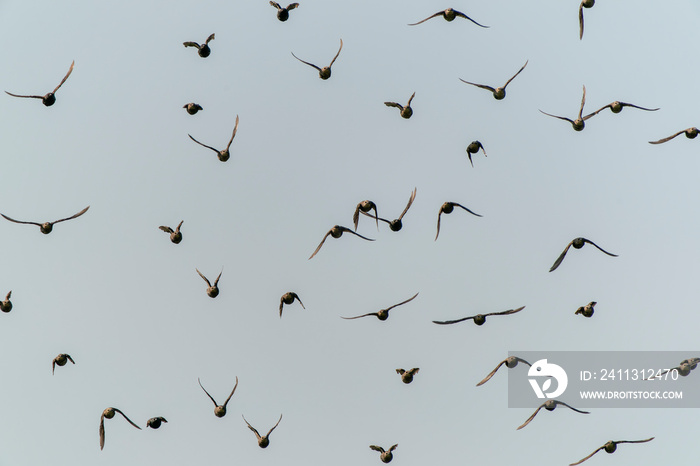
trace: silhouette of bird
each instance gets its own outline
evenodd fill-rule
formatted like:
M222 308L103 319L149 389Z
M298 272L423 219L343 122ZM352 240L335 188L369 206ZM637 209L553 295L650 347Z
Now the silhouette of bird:
M198 382L200 386L206 394L211 400L215 406L214 412L215 416L220 418L226 416L226 407L229 401L235 392L238 384L238 378L236 375L236 382L234 387L230 394L226 400L223 405L218 405L214 399L206 390L202 385L200 380L198 377Z
M318 70L319 72L319 76L321 79L326 80L331 77L331 68L333 64L338 57L343 46L343 42L340 38L340 47L337 53L333 59L327 67L320 68L313 64L300 59L296 55L292 54L295 58L303 63L308 65Z
M213 285L210 282L197 268L196 270L200 277L207 283L208 287L206 290L207 295L212 298L218 297L219 292L218 283L220 278L223 271L223 266L222 270L216 279Z
M395 102L384 102L385 106L399 108L401 117L405 119L409 119L412 115L413 111L410 105L412 101L415 96L415 91L408 101L405 107Z
M353 215L353 221L355 232L357 229L359 220L359 216L360 212L367 213L374 209L375 215L374 217L377 225L378 230L378 214L376 205L373 201L369 200L364 200L357 204L355 211Z
M237 130L239 122L239 118L237 114L234 128L230 140L227 145L225 149L221 150L220 151L210 146L204 144L200 142L190 135L188 135L193 141L202 146L212 150L216 153L218 157L221 162L225 162L229 160L230 156L229 150L233 140L234 140Z
M10 290L7 294L4 301L0 301L0 311L4 312L5 313L9 313L12 309L13 306L10 300L12 291Z
M478 214L463 206L457 203L451 202L444 202L441 207L438 215L437 226L437 231L436 235L435 240L436 241L439 235L440 230L440 226L441 216L443 213L448 214L452 213L455 206L459 207L472 214L478 217L482 217L482 215Z
M471 166L474 167L472 159L472 154L476 154L481 148L486 158L487 155L485 149L480 141L476 140L476 141L471 142L466 149Z
M573 240L569 243L561 254L557 259L548 272L551 272L557 269L563 260L567 253L570 247L572 246L576 249L580 249L587 243L591 244L604 253L610 256L614 257L618 257L618 255L610 253L601 248L597 245L591 241L585 238L579 237Z
M201 45L195 42L190 41L186 42L182 42L185 47L194 47L198 49L198 53L200 57L205 58L209 56L211 52L211 50L207 43L215 39L215 34L213 33L206 39L205 43L201 44Z
M302 302L297 294L293 292L288 292L283 294L280 300L280 304L279 309L280 318L282 317L283 305L285 304L289 305L293 303L296 298L304 310L305 308Z
M0 214L3 217L7 220L15 223L36 225L40 227L40 231L44 234L48 234L51 233L54 224L65 221L77 218L84 214L88 210L90 206L88 206L72 216L51 222L40 223L27 221L19 221L11 218L3 214Z
M684 377L689 375L691 371L695 369L700 361L700 358L691 358L684 360L677 366L654 375L643 380L651 380L660 378L662 376L675 370L680 375Z
M407 303L411 301L416 298L419 293L416 293L415 295L408 299L397 304L391 306L385 309L382 309L377 312L372 313L368 313L363 315L352 317L340 317L347 320L356 319L369 316L376 316L380 321L384 321L388 319L390 310L396 307Z
M475 324L480 326L484 324L488 316L504 315L508 315L513 314L519 312L525 308L525 305L516 309L513 309L500 312L496 312L484 314L476 314L478 315L447 321L433 321L433 323L441 325L446 325L453 324L461 322L468 320L473 320Z
M577 118L574 120L564 117L551 114L540 110L540 112L546 115L566 121L572 124L573 129L577 131L581 131L584 129L586 120L593 116L593 114L582 117L582 113L585 105L586 89L584 84L583 89L583 95L579 112Z
M146 426L151 428L154 429L158 429L161 425L161 423L167 423L168 421L163 417L158 416L160 417L155 417L148 419Z
M414 375L418 373L420 369L418 368L413 368L407 371L403 369L399 368L400 369L396 369L397 374L401 375L402 382L406 384L412 383Z
M585 317L590 318L594 313L594 306L598 303L594 301L592 301L586 305L578 308L575 312L575 315L581 314Z
M339 225L335 225L326 233L321 242L316 249L309 258L309 260L313 258L318 252L321 248L325 241L329 235L336 239L341 237L343 233L347 232L359 237L365 240L370 241L376 241L373 239L367 238L345 227Z
M579 8L579 15L580 35L580 39L581 41L584 31L584 23L583 8L590 8L594 6L595 2L595 0L582 0L582 1Z
M170 240L175 244L179 244L182 239L182 234L180 230L182 224L183 224L184 220L178 224L175 230L168 226L160 226L159 229L165 232L170 234Z
M109 407L104 410L101 416L100 424L99 428L100 444L101 451L104 447L105 441L105 437L104 420L114 418L116 412L121 415L133 426L140 430L142 429L128 418L122 411L118 409L113 407Z
M608 108L613 112L611 113L617 114L621 112L624 107L630 107L635 108L646 111L656 111L661 108L653 108L655 109L646 108L632 104L627 103L619 101L615 101L611 103L586 116L586 119L591 117L599 113Z
M522 72L527 65L529 61L529 59L519 70L516 74L511 77L502 87L498 87L494 88L490 86L469 82L459 78L462 82L478 87L482 89L488 90L493 93L493 97L497 100L501 100L505 98L506 94L506 88L510 83L514 79Z
M408 24L410 26L417 25L429 20L433 18L438 16L442 16L446 21L451 22L457 17L465 18L477 25L483 28L487 28L490 26L485 26L475 21L463 13L453 9L452 7L447 9L436 13L416 23Z
M69 361L74 364L75 364L74 360L72 359L70 355L62 353L61 353L54 358L52 362L52 374L54 374L56 365L60 366L61 367L63 366Z
M381 461L385 463L389 463L393 459L393 455L392 453L396 448L399 444L395 444L385 451L382 447L374 445L370 445L370 449L380 452L380 457Z
M391 230L396 232L402 230L402 219L411 206L416 197L417 188L414 189L405 208L399 217L399 218L390 221L377 216L378 220L384 222L388 224ZM373 217L365 212L360 212L367 216Z
M505 364L507 368L512 368L516 367L519 362L531 366L531 364L523 359L515 356L509 356L509 357L500 362L483 380L476 384L476 386L480 386L484 384L490 380L494 376L501 366Z
M73 61L67 73L57 87L52 91L48 93L43 96L33 95L19 95L15 94L5 91L8 95L16 97L25 98L32 98L41 99L43 104L48 107L53 105L56 101L55 94L58 90L65 82L68 78L72 72L74 67L74 61Z
M272 432L279 424L282 418L282 413L279 419L275 425L262 437L257 430L246 420L243 415L243 418L247 425L250 430L253 431L257 439L258 445L262 448L266 448L269 444L269 437Z
M279 3L273 1L269 1L270 5L277 8L277 18L282 22L286 21L289 17L289 11L299 7L299 3L293 3L289 4L286 8L281 7Z
M656 437L652 437L647 439L641 440L628 441L624 440L618 441L609 441L605 444L597 449L589 455L575 463L572 463L568 466L575 466L582 463L590 458L598 452L604 450L608 453L615 453L618 444L627 443L645 443L651 441Z
M547 400L546 402L539 406L535 412L522 424L515 430L520 430L529 424L543 407L549 411L553 411L557 405L562 405L567 407L576 412L584 414L590 414L589 412L583 411L576 409L565 403L557 400Z
M187 113L191 115L195 115L198 111L203 110L203 106L202 108L199 104L193 103L187 103L182 107L186 109Z
M673 139L681 134L685 133L685 136L690 139L694 139L700 131L697 127L691 127L676 133L671 136L655 141L649 141L650 144L659 144L664 143Z

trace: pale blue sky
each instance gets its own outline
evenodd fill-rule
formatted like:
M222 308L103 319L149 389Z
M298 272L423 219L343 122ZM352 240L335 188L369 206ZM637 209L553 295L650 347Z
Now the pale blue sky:
M516 432L531 410L507 408L506 373L474 387L511 350L697 350L698 184L700 140L677 139L655 147L647 143L700 123L693 86L699 72L695 54L700 6L691 0L641 5L631 0L598 3L586 13L585 38L578 40L578 1L439 3L306 0L281 24L266 0L228 2L0 1L0 28L4 35L2 91L43 94L54 88L75 59L75 69L49 109L37 101L2 95L2 175L0 212L22 220L50 221L92 206L82 218L59 224L48 237L32 226L0 222L4 250L0 294L13 290L14 310L0 316L3 394L0 398L0 465L165 463L170 464L381 464L369 444L399 445L392 464L570 464L609 440L657 437L651 444L622 446L612 459L601 453L587 463L695 465L696 410L598 409L584 417L561 409ZM328 240L316 257L306 260L331 225L350 225L356 203L368 198L377 203L380 215L395 219L415 186L419 192L399 234L362 219L358 232L377 240L371 243L348 236ZM662 110L605 112L589 120L583 133L538 111L574 117L586 84L588 113L616 100ZM119 418L107 421L105 450L99 451L98 424L103 408L117 406L139 425L159 414L171 421L156 431L138 431ZM571 252L556 272L547 272L567 242L581 235L620 257L610 258L590 247ZM520 314L445 327L430 322L524 306ZM413 28L406 25L451 6L491 28L436 18ZM494 85L502 84L529 60L502 102L458 79ZM483 215L481 219L459 211L443 218L439 240L433 242L438 209L444 201L456 201ZM389 320L340 320L403 301L418 291L416 300L391 312ZM237 114L241 123L226 164L186 135L221 149L228 142ZM238 375L240 384L221 420L197 383L197 376L217 401L227 397ZM240 415L265 432L284 414L267 450L261 450ZM335 54L341 37L345 45L326 82L290 54L325 67ZM195 268L214 279L223 266L220 297L209 299ZM405 102L415 90L413 118L404 120L383 101ZM182 41L202 41L214 31L211 57L202 59ZM183 221L183 242L174 246L157 227ZM278 316L279 297L296 290L307 309L294 305ZM51 360L60 352L70 353L77 363L50 372ZM395 368L421 367L412 385L402 384ZM476 138L487 148L469 165L465 149ZM572 313L593 299L599 304L589 320ZM181 106L194 100L205 109L192 117Z

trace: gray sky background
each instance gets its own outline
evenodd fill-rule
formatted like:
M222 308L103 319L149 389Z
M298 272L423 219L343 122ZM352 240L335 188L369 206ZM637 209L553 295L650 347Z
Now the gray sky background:
M584 40L578 38L578 1L439 3L304 0L283 24L266 1L40 2L0 1L0 28L4 36L2 91L42 95L55 87L75 59L75 69L49 109L36 100L2 96L0 212L21 220L52 221L91 206L84 217L57 225L48 237L32 226L0 222L3 249L0 294L12 290L13 312L1 315L0 465L161 463L168 464L381 464L369 445L398 445L394 464L570 464L610 440L657 438L647 445L622 445L613 459L598 454L587 463L695 465L696 410L598 409L585 417L564 409L542 413L525 429L515 430L532 411L508 408L505 369L484 386L474 387L511 350L675 350L697 355L698 200L699 142L680 137L656 147L647 143L700 123L696 93L699 4L690 0L667 2L600 1L587 11ZM316 257L306 260L331 226L351 226L355 205L366 198L377 202L380 216L396 218L416 186L418 195L398 234L362 218L358 232L377 240L371 243L349 236L328 240ZM616 100L662 110L598 114L581 133L537 110L574 117L586 84L588 113ZM556 272L547 271L568 242L581 235L620 257L612 259L589 246L571 252ZM524 306L520 314L445 327L430 322ZM106 448L99 450L98 425L103 408L115 406L145 429L139 432L119 417L106 422ZM450 6L491 27L485 30L461 18L449 23L438 17L415 27L406 26ZM528 60L530 65L509 85L504 101L457 79L500 86ZM460 211L443 217L439 241L434 240L438 209L444 201L458 202L483 215L481 219ZM187 137L223 148L239 115L240 125L226 164ZM219 402L228 395L238 375L240 384L221 420L197 383L197 376ZM326 82L289 53L324 67L335 55L341 37L345 45ZM392 311L388 320L339 318L380 310L418 293L416 300ZM284 418L262 451L240 416L266 432L282 413ZM223 266L220 297L210 300L195 268L214 279ZM414 117L405 121L383 101L405 102L415 90ZM202 41L214 31L211 57L202 59L182 41ZM278 318L279 297L296 290L307 307L291 306ZM183 219L183 243L174 246L157 226L175 225ZM487 149L470 166L464 148L477 138ZM411 385L402 384L395 368L422 368ZM64 351L77 362L50 372L51 360ZM146 419L164 415L170 422L156 431L145 430ZM573 315L577 307L598 301L593 319ZM191 117L181 107L192 100L205 110Z

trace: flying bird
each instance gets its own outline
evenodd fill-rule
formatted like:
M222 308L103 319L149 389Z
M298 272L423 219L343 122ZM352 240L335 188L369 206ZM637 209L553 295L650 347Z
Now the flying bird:
M585 317L590 318L594 313L594 306L598 303L594 301L592 301L586 305L578 308L575 312L575 315L581 314Z
M355 211L353 215L353 221L355 232L357 229L359 220L359 216L360 212L367 213L374 209L375 215L374 217L377 225L378 230L378 214L376 205L373 201L369 200L364 200L357 204Z
M218 283L220 278L223 271L223 266L222 270L216 279L213 285L210 282L196 267L196 270L200 277L207 283L208 287L206 290L207 295L212 298L216 298L219 293Z
M12 291L10 290L3 301L0 301L0 311L4 312L5 313L9 313L12 309L13 306L10 300Z
M472 159L472 154L476 154L481 149L486 157L487 155L484 147L480 141L476 140L476 141L471 142L468 146L466 150L471 166L474 167Z
M33 95L19 95L15 94L5 91L8 95L16 97L27 98L32 98L41 99L43 104L48 107L53 105L56 101L55 94L58 90L65 82L71 74L73 70L74 66L74 61L73 61L67 73L57 87L52 91L48 93L43 96Z
M411 102L415 96L415 91L408 101L405 107L395 102L384 102L385 106L399 108L401 117L405 119L409 119L412 115L413 111L411 107Z
M36 225L40 227L40 231L44 234L48 234L51 233L54 224L65 221L77 218L84 214L88 210L90 206L88 206L72 216L51 222L40 223L27 221L19 221L11 218L3 214L0 214L3 217L7 220L15 223Z
M414 375L418 373L420 369L418 368L413 368L407 371L403 369L399 368L400 369L396 369L397 374L401 375L401 379L403 383L408 384L410 384L413 380Z
M611 113L617 114L621 112L624 107L630 107L635 108L646 111L656 111L661 108L656 108L652 109L639 106L632 104L619 101L615 101L611 103L586 116L585 119L589 118L599 113L608 108L613 112Z
M436 235L435 240L436 241L439 235L440 230L440 226L441 216L443 213L448 214L452 213L455 206L459 207L474 215L478 217L482 217L482 215L477 214L469 209L457 203L451 202L444 202L441 207L438 215L437 226L437 231Z
M493 97L497 100L501 100L505 98L506 94L506 88L510 83L514 79L522 72L527 65L529 61L529 59L519 70L516 74L511 77L502 87L498 87L494 88L490 86L469 82L459 78L462 82L478 87L482 89L488 90L493 93Z
M594 6L595 2L595 0L582 0L582 1L579 8L579 14L580 36L580 40L582 39L584 31L584 23L583 8L590 8Z
M484 314L476 314L478 315L447 321L433 321L433 323L441 325L446 325L453 324L461 322L468 320L473 320L475 324L480 326L484 324L488 316L504 315L508 315L513 314L519 312L525 308L525 305L516 309L513 309L500 312L496 312Z
M303 304L298 295L294 292L288 292L283 294L280 300L279 311L280 318L282 317L283 305L285 304L289 305L293 303L296 298L304 310L305 308Z
M57 364L59 366L61 367L65 365L66 365L67 361L69 361L74 364L75 364L74 360L72 359L70 355L62 353L61 353L53 359L52 364L52 376L55 372L55 368Z
M490 380L494 376L501 366L505 364L507 368L512 368L516 367L519 362L531 366L531 364L523 359L515 356L509 356L509 357L500 362L483 380L476 384L476 386L480 386L484 384Z
M591 244L604 253L610 256L614 257L618 257L618 255L610 253L601 248L597 245L591 241L582 237L578 237L573 240L569 243L561 254L557 259L548 272L551 272L557 269L563 260L567 253L570 247L572 246L576 249L580 249L587 243Z
M391 306L385 309L382 309L377 312L372 313L368 313L363 315L352 317L340 317L347 320L356 319L369 316L376 316L380 321L384 321L388 319L390 310L398 306L400 306L409 302L416 298L419 293L416 293L415 295L408 299L397 304Z
M331 75L331 68L333 64L338 57L343 46L343 42L340 38L340 47L337 53L331 62L327 67L320 68L313 64L300 59L296 55L292 54L295 58L303 63L308 65L318 70L319 72L319 77L324 80L327 80Z
M168 422L164 417L158 416L160 417L155 417L148 419L146 426L151 428L154 429L158 429L161 425L161 423L166 423Z
M593 116L593 114L588 115L582 118L582 115L585 103L586 91L585 84L583 87L583 94L580 109L577 118L574 120L564 117L551 114L540 110L540 112L546 115L566 121L572 124L573 129L576 131L581 131L584 129L586 120Z
M198 49L198 53L200 57L205 58L209 56L211 52L211 50L208 44L211 41L215 39L215 34L213 33L206 39L205 43L201 44L201 45L195 42L190 41L186 42L182 42L185 47L194 47Z
M390 229L396 232L402 230L402 219L409 209L415 199L417 188L415 188L412 192L408 202L405 208L401 214L398 218L390 221L382 218L381 217L377 217L379 221L382 221L388 224ZM363 212L364 215L371 216L368 214Z
M257 439L258 444L260 448L266 448L269 444L269 437L272 432L279 424L282 418L282 413L279 419L275 425L262 437L257 430L246 420L243 415L243 418L247 425L250 430L253 431Z
M487 28L490 26L485 26L475 21L463 13L453 9L452 7L447 9L436 13L416 23L408 24L410 26L417 25L429 20L433 18L438 16L442 16L446 21L451 22L457 17L465 18L477 25L483 28Z
M182 107L186 109L187 113L191 115L195 115L198 111L203 110L203 106L202 108L201 105L194 103L187 103Z
M584 414L590 414L589 412L583 411L576 409L565 403L557 400L547 400L546 402L539 406L535 412L522 424L515 430L520 430L529 424L543 407L549 411L553 411L557 405L562 405L567 407L576 412Z
M677 366L654 375L644 380L651 380L659 378L664 375L675 370L680 375L684 377L689 375L691 371L695 369L700 361L700 358L691 358L684 360Z
M289 18L289 11L299 7L299 3L293 3L289 4L286 8L281 7L279 3L273 1L269 1L270 5L278 9L277 16L278 20L284 22Z
M182 239L182 234L180 230L182 224L183 224L184 220L178 224L175 230L168 226L160 226L159 229L165 232L170 234L170 240L175 244L179 244Z
M236 382L234 387L230 394L223 405L218 405L214 399L206 390L202 385L200 379L198 378L199 385L204 391L214 404L215 406L214 412L215 416L220 418L226 416L226 408L227 404L235 392L238 384L238 378L236 375Z
M195 138L188 134L188 135L193 141L202 146L212 150L216 153L218 157L221 162L225 162L229 160L230 156L229 150L233 140L234 140L237 130L239 122L239 118L237 114L234 128L230 140L227 145L225 149L221 150L220 151L210 146L204 144L196 140Z
M647 439L641 440L628 441L624 440L618 441L609 441L604 445L600 447L593 452L589 455L579 461L575 463L572 463L568 466L575 466L582 463L590 458L598 452L604 450L610 454L615 452L618 444L627 443L645 443L651 441L656 437L652 437Z
M392 452L397 448L398 444L395 444L385 451L382 447L374 445L370 445L370 449L380 452L380 458L383 463L389 463L393 458Z
M649 141L650 144L659 144L664 143L684 133L687 138L693 139L697 136L700 131L697 127L691 127L676 133L671 136L655 141Z
M313 258L318 252L321 248L325 241L329 235L336 239L341 237L343 233L347 232L359 237L365 240L370 241L376 241L373 239L367 238L345 227L339 225L335 225L326 233L321 242L316 249L309 258L309 260Z
M105 442L105 437L104 420L114 418L116 412L121 415L133 426L140 430L142 429L128 418L122 411L118 409L113 407L109 407L102 412L99 429L100 443L100 449L103 450Z

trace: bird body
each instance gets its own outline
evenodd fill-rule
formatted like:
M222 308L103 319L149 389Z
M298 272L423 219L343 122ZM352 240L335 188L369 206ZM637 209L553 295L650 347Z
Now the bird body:
M159 229L165 232L170 234L170 238L171 242L175 244L179 244L182 240L182 234L180 230L182 224L183 224L184 220L178 224L175 230L168 226L160 226Z
M278 20L284 22L289 18L289 11L294 9L298 7L300 3L293 3L289 4L286 8L281 7L279 3L273 1L269 1L270 5L278 9L277 16Z
M216 298L219 294L218 283L223 271L223 266L222 270L217 277L213 285L210 282L197 268L196 270L200 277L206 282L208 286L206 290L207 295L212 298Z
M158 429L161 425L161 423L167 423L168 421L163 417L158 417L150 418L147 422L146 426L151 428L154 429Z
M296 298L304 310L305 308L303 304L298 295L294 292L288 292L283 294L280 300L279 311L280 319L282 316L283 307L285 304L289 305L293 303Z
M74 360L73 360L69 354L61 353L53 359L52 364L52 374L54 374L56 365L57 365L61 367L65 365L66 365L67 361L69 361L73 364L75 364Z
M400 108L400 116L405 119L409 119L413 115L413 111L410 105L412 101L415 96L415 91L408 101L405 107L395 102L384 102L385 105L389 107Z
M397 448L398 444L391 446L388 450L384 450L382 447L374 445L370 445L370 449L380 452L380 460L384 463L390 463L393 458L392 452Z
M201 44L201 45L195 42L190 41L186 42L182 42L185 47L194 47L198 49L198 53L200 57L205 58L209 56L211 52L211 50L208 44L210 41L215 39L215 34L213 33L206 39L205 43Z
M0 301L0 311L5 312L3 313L8 313L12 310L13 306L11 301L10 300L12 291L10 290L3 301Z
M435 240L436 241L439 235L440 230L441 218L442 213L449 214L453 212L455 206L459 207L470 213L475 216L482 217L482 215L476 213L464 206L454 202L444 202L441 207L438 215L437 226L437 230Z
M594 307L597 303L593 301L586 305L578 308L575 312L575 315L581 314L585 317L590 318L594 313Z
M468 154L468 157L472 167L473 167L472 154L476 154L479 150L482 150L486 158L487 155L484 147L480 141L477 140L472 142L468 145L466 150Z
M593 242L582 237L578 237L573 240L569 243L565 249L557 259L548 272L551 272L557 269L563 260L567 253L570 247L572 246L576 249L580 249L587 243L591 244L604 253L610 256L615 257L619 257L615 254L613 254L606 251Z
M397 374L401 375L401 379L403 383L408 384L410 384L413 380L414 375L418 373L420 369L418 368L413 368L409 370L405 370L401 368L397 369L396 370Z
M183 106L186 110L188 114L193 115L194 115L199 112L197 111L203 110L203 106L202 108L199 104L193 103L188 103Z
M101 416L100 424L99 429L100 443L100 447L101 451L104 447L105 441L105 436L104 419L110 419L114 418L115 414L118 413L124 417L131 425L140 430L142 429L128 418L122 411L118 409L113 407L109 407L104 410Z

